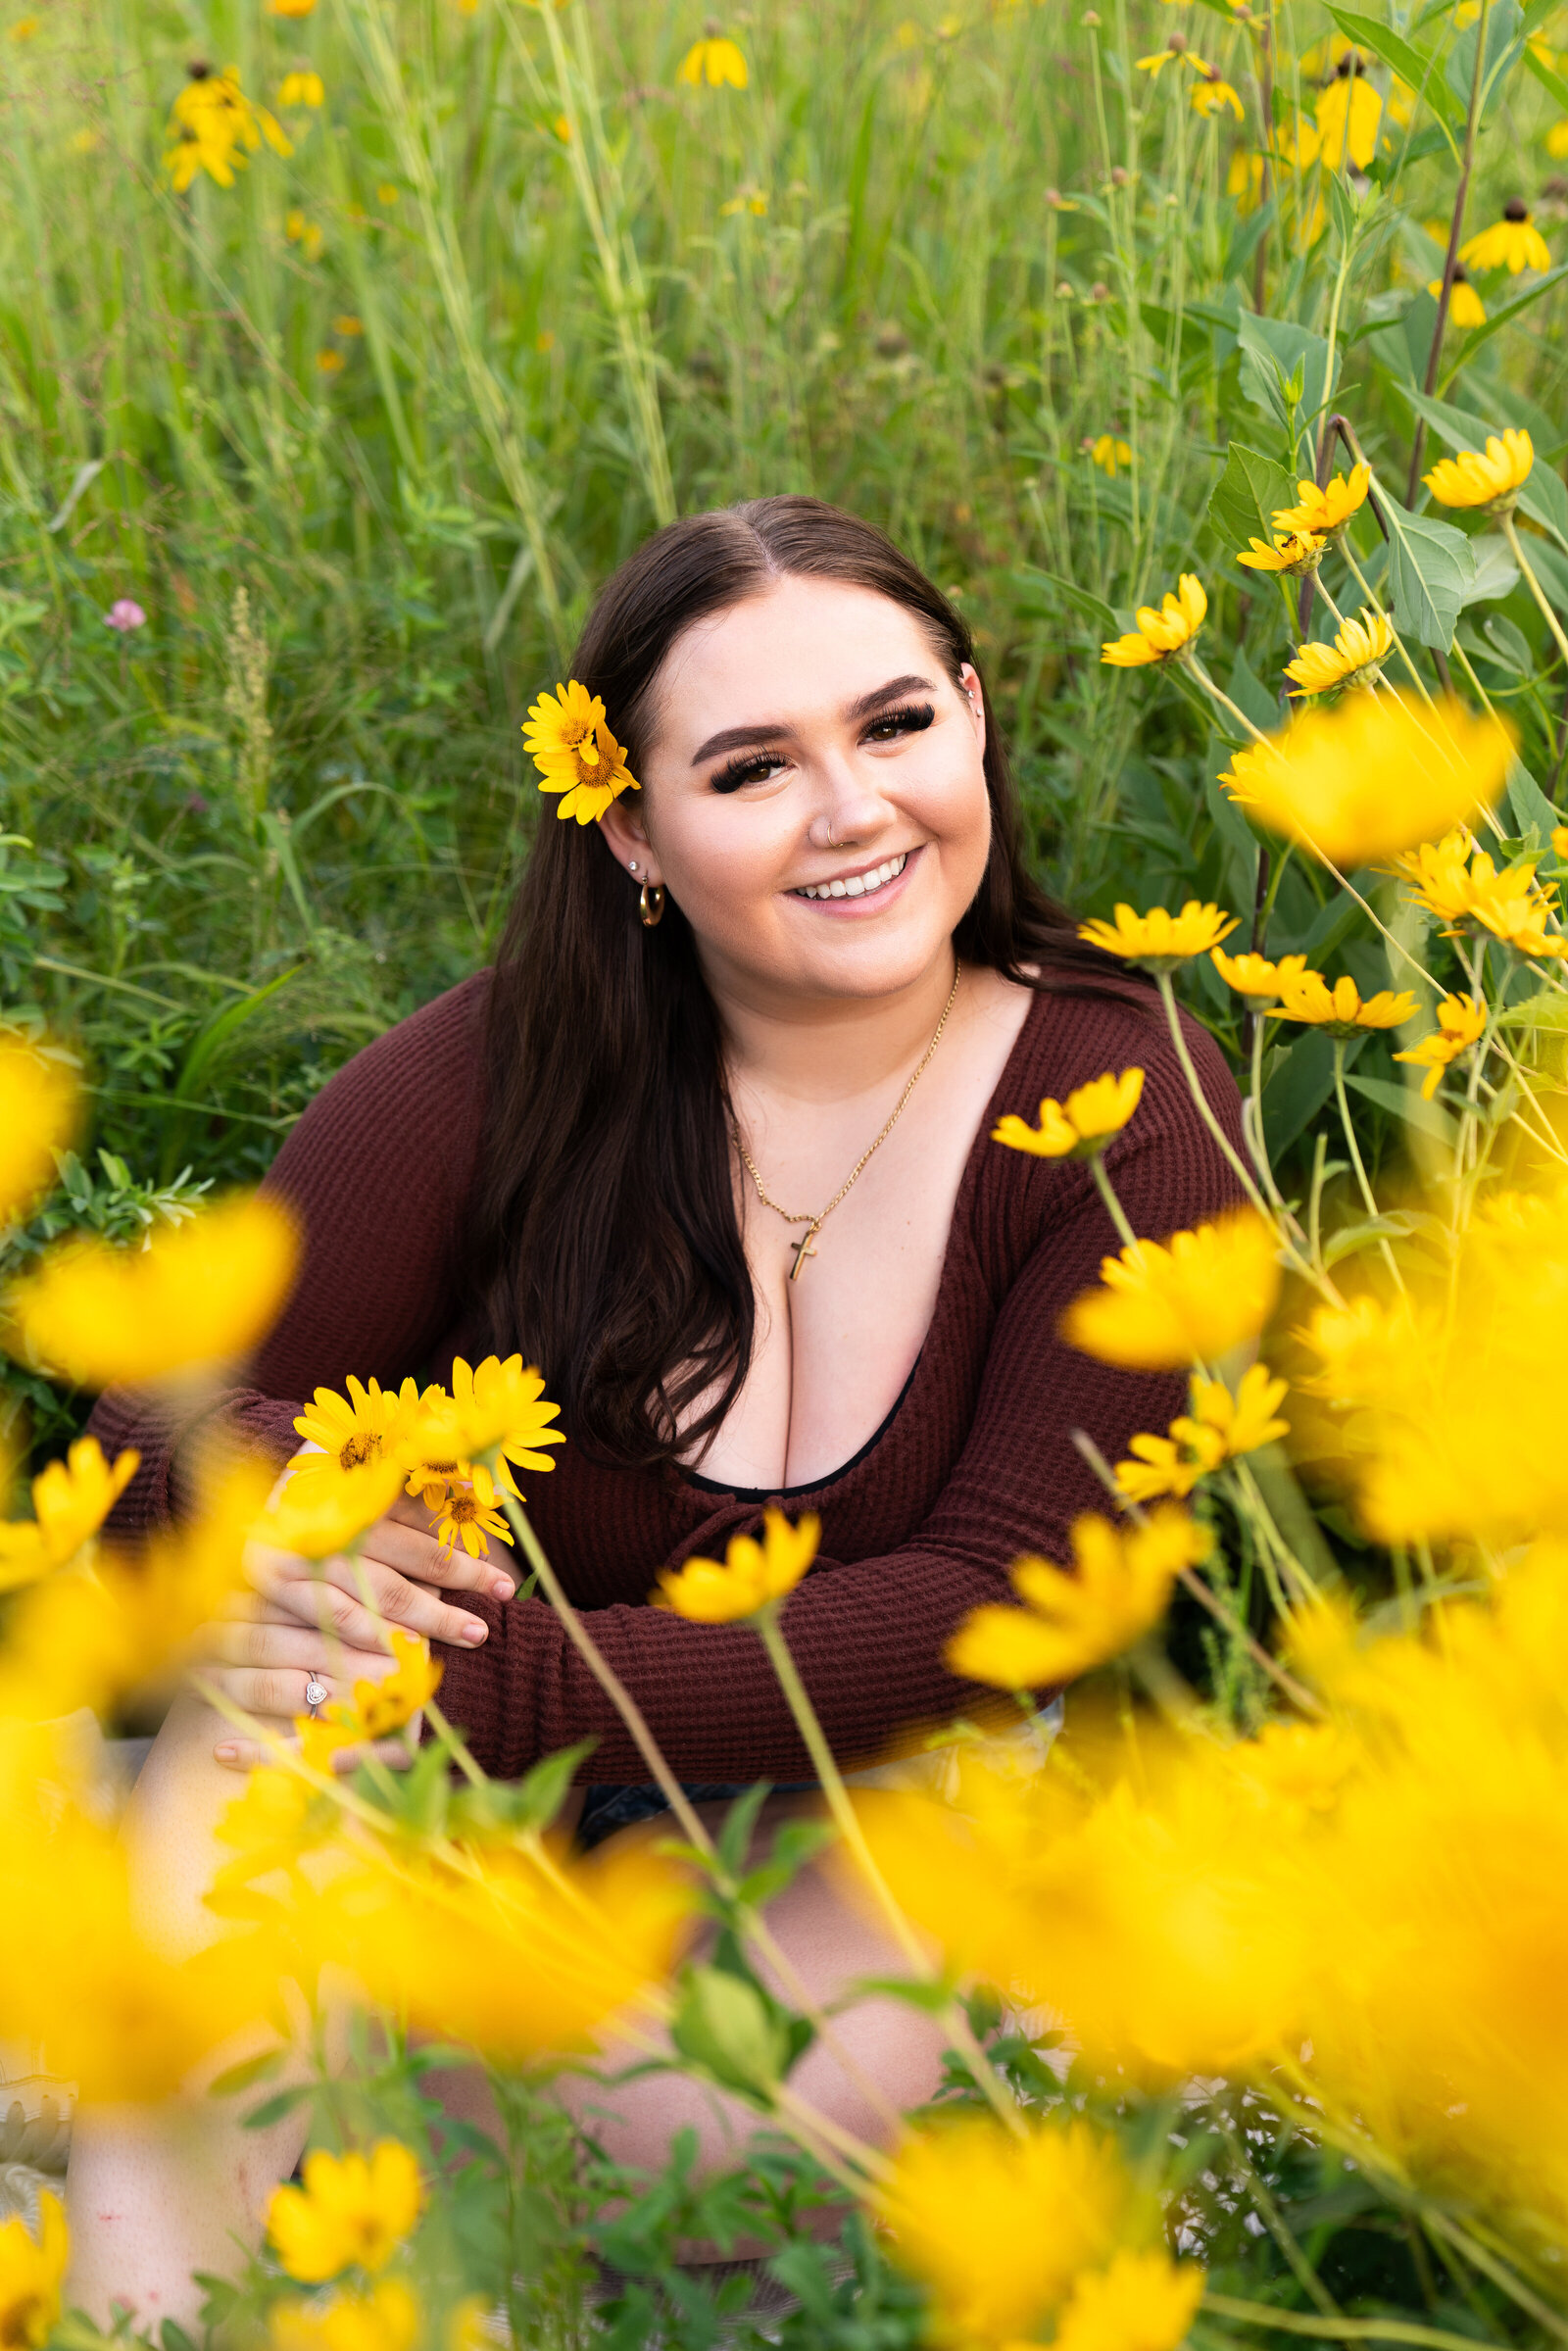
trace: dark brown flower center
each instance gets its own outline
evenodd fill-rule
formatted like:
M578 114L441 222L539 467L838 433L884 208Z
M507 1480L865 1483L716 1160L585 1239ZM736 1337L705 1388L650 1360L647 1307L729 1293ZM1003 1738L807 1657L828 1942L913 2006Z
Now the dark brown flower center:
M1504 206L1503 220L1516 224L1527 222L1530 217L1528 206L1522 198L1514 197Z
M381 1448L381 1437L376 1433L357 1431L345 1441L338 1455L340 1468L347 1471L363 1465L376 1456Z

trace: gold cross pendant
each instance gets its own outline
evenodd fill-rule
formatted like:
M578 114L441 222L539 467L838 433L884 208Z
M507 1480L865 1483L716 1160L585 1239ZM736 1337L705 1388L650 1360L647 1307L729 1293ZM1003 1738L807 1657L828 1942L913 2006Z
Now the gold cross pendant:
M814 1225L809 1227L797 1247L794 1261L788 1278L792 1282L798 1280L804 1269L805 1259L817 1253L810 1245L813 1233L817 1229Z

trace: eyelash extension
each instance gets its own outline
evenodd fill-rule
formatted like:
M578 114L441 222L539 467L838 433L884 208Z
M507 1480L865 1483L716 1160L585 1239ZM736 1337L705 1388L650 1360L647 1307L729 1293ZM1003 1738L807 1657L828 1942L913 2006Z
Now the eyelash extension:
M760 780L781 762L777 754L756 753L738 757L711 779L711 789L728 795L749 781ZM923 732L934 722L935 708L928 704L909 704L881 712L868 723L867 732L893 727L904 733Z

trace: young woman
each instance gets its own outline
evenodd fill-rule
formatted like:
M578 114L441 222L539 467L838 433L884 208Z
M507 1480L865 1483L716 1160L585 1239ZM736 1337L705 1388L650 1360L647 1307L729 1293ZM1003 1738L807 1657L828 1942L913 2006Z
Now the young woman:
M864 1766L977 1699L942 1666L945 1640L1026 1549L1061 1556L1070 1518L1102 1500L1071 1441L1083 1427L1109 1457L1180 1407L1174 1382L1110 1372L1064 1347L1056 1323L1116 1239L1083 1166L1009 1152L989 1141L996 1118L1130 1064L1148 1071L1141 1109L1106 1160L1135 1230L1157 1238L1229 1202L1234 1184L1196 1112L1150 991L1081 944L1023 868L1016 799L964 624L948 601L875 529L813 500L790 496L692 517L661 531L607 585L573 661L634 775L590 823L558 821L549 802L497 963L358 1054L300 1120L268 1180L304 1221L305 1267L284 1317L218 1414L229 1439L282 1462L303 1398L347 1377L445 1376L454 1354L520 1350L542 1366L568 1439L553 1474L527 1480L528 1508L568 1592L694 1795L718 1799L737 1783L807 1784L811 1770L756 1637L742 1627L700 1627L645 1605L661 1567L722 1550L772 1500L822 1519L821 1554L784 1615L790 1644L838 1757ZM413 1502L376 1528L366 1548L380 1612L441 1644L444 1707L498 1775L591 1735L580 1835L598 1838L656 1809L639 1754L542 1600L514 1597L511 1557L445 1555ZM92 2126L78 2134L73 2189L100 2222L79 2290L174 2310L190 2266L213 2265L298 2148L217 2125L179 2177L147 2133ZM281 1721L386 1662L347 1562L329 1566L324 1597L305 1561L269 1554L253 1614L217 1634L218 1676L241 1706ZM195 1936L212 1823L252 1752L190 1699L176 1708L144 1776L133 1831L172 1935ZM106 1396L94 1420L104 1443L142 1450L129 1506L147 1523L178 1510L184 1465L212 1427L155 1418L142 1397ZM776 1907L775 1931L823 1992L882 1964L869 1935L811 1874ZM906 2012L867 2000L843 2028L895 2105L924 2096L935 2077L931 2034ZM675 2122L724 2123L666 2080L623 2092L621 2153L656 2164ZM860 2131L876 2128L856 2087L817 2050L806 2091ZM1207 1038L1190 1038L1210 1100L1235 1132L1235 1089Z

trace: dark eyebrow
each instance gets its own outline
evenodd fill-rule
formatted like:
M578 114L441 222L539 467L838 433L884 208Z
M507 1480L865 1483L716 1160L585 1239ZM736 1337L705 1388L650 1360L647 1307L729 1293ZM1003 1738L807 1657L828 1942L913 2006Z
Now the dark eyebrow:
M693 756L692 765L697 766L721 753L749 745L759 745L789 736L791 729L787 723L763 721L720 731L708 739ZM893 679L850 705L843 714L846 722L852 724L898 696L918 690L933 691L931 681L911 672Z

